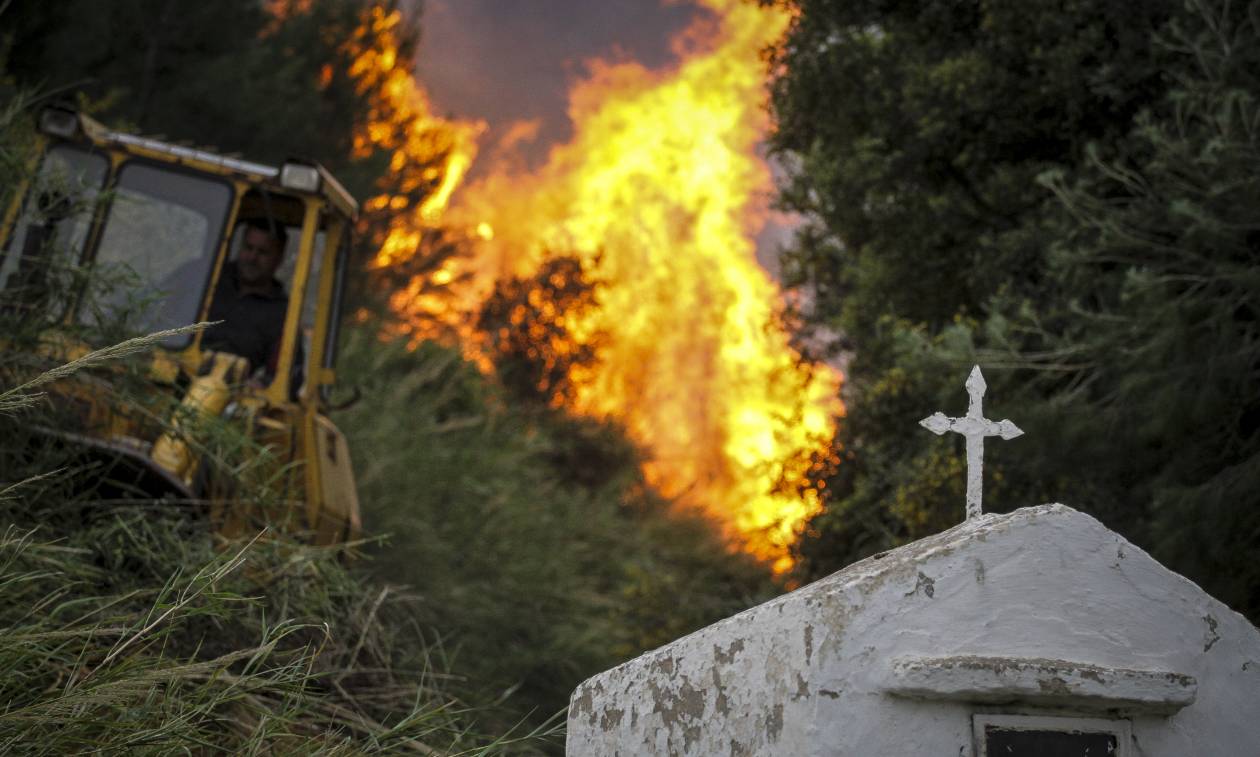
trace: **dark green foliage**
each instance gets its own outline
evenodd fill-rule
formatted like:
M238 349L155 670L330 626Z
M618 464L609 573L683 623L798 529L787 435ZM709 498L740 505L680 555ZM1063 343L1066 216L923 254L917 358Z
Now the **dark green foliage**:
M938 530L962 517L961 445L917 429L916 422L936 409L953 413L966 407L962 384L978 348L1022 348L1002 318L991 318L995 298L1017 305L1044 297L1053 285L1046 277L1045 243L1056 227L1053 193L1036 183L1036 176L1083 161L1086 144L1095 139L1106 152L1126 132L1138 110L1164 80L1149 35L1169 11L1170 3L931 3L914 7L883 2L800 1L801 13L777 59L784 73L774 82L774 111L779 123L772 142L798 169L784 191L783 203L808 215L797 244L783 256L788 286L807 286L817 293L806 323L838 339L832 347L846 355L846 418L836 440L841 463L829 485L830 508L811 525L811 534L801 545L806 575L821 575L859 557ZM1010 378L988 363L991 412L1008 414L1030 433L1018 442L989 444L989 468L998 474L1016 444L1022 465L1030 454L1048 462L1066 450L1065 466L1019 477L1022 487L987 486L987 506L997 509L1066 496L1064 474L1073 446L1058 450L1041 431L1056 424L1012 403Z
M359 194L366 193L383 169L381 165L350 166L352 131L365 110L366 96L357 93L347 74L349 61L342 46L358 23L364 4L342 0L319 0L305 13L295 13L283 24L276 23L258 0L188 3L177 0L123 0L107 3L78 0L45 3L26 0L13 3L5 12L1 34L8 42L7 68L17 83L57 96L73 98L108 125L243 154L252 159L277 163L294 156L320 160L341 173L341 180Z
M475 701L502 697L509 710L539 719L563 709L573 687L585 677L772 595L775 591L763 569L746 557L728 554L710 525L694 515L676 514L645 485L638 470L639 457L618 429L591 420L569 417L536 401L521 403L451 351L426 342L413 352L398 342L382 344L370 330L356 330L344 356L343 376L363 389L363 402L339 418L351 442L368 529L392 535L386 548L373 551L372 562L385 579L406 584L417 595L425 625L441 630L454 654L453 669L463 677Z
M1150 500L1149 543L1156 553L1230 604L1256 618L1260 612L1260 571L1255 558L1260 549L1260 461L1260 272L1260 4L1252 4L1250 16L1213 2L1192 3L1192 15L1169 26L1158 44L1179 55L1169 96L1137 120L1124 160L1094 160L1074 177L1060 173L1044 177L1071 218L1070 232L1053 247L1056 273L1076 295L1069 315L1052 324L1053 346L1075 350L1074 393L1120 420L1129 469L1141 472L1144 484L1139 491Z
M854 339L866 337L884 312L941 329L962 309L974 310L1002 287L1022 295L1041 286L1042 242L1037 219L1050 197L1033 179L1046 169L1078 162L1088 141L1110 143L1127 131L1134 113L1158 91L1162 76L1148 37L1171 7L1169 2L980 3L799 0L800 15L776 61L787 68L775 83L776 148L799 159L801 170L784 192L784 202L822 222L784 262L790 284L807 277L823 287L822 313ZM883 306L868 308L867 292L878 292ZM823 230L843 231L838 240Z
M962 382L972 361L984 365L989 382L988 415L1015 419L1028 436L986 445L986 509L1001 510L1055 499L1088 510L1253 619L1260 613L1254 558L1260 543L1255 391L1260 364L1254 320L1257 260L1257 64L1260 12L1221 3L932 4L913 10L890 3L801 1L803 13L780 57L788 67L776 83L777 147L800 161L784 201L814 219L785 261L794 283L819 289L813 325L839 333L849 360L845 422L837 442L843 461L830 481L831 502L800 547L806 575L820 575L868 553L935 531L960 519L963 487L960 440L942 440L916 427L917 420L939 409L956 415L966 408ZM823 113L823 92L834 98L834 113Z

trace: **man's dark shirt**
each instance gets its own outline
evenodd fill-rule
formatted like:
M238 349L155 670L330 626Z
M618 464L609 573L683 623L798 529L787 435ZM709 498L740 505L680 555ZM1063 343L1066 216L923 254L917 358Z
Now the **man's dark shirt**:
M203 346L209 349L219 350L242 356L249 360L251 372L265 366L269 374L274 372L288 304L288 299L280 283L273 278L269 292L265 294L250 293L242 294L239 289L238 274L235 261L229 261L220 275L207 320L224 322L208 329L203 338Z

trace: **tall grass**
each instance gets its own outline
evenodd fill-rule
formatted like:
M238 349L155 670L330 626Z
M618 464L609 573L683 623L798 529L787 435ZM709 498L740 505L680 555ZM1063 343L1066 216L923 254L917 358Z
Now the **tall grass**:
M215 546L205 523L175 501L115 504L95 500L72 448L38 444L41 404L28 393L8 389L4 394L16 409L0 415L0 631L0 751L47 754L86 751L164 753L174 750L339 754L371 752L492 753L512 745L475 731L476 713L453 696L441 646L427 643L411 597L380 585L346 563L340 549L311 547L272 532L221 548ZM47 373L18 384L31 387L52 381Z
M350 439L368 529L389 535L386 543L373 549L373 565L387 580L407 584L416 595L423 624L442 629L453 652L452 669L460 674L459 691L480 700L502 700L507 712L541 719L563 708L574 686L588 676L775 594L765 568L727 550L708 523L678 511L647 487L640 473L640 454L617 428L514 399L453 352L427 342L413 352L400 343L381 343L370 324L351 334L340 362L341 381L359 385L364 399L337 419Z

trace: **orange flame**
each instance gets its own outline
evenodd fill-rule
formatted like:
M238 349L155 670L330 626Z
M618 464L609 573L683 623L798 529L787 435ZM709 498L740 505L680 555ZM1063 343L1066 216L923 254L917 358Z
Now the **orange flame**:
M457 288L454 300L425 296L419 282L393 295L392 306L421 335L434 320L456 327L468 340L465 348L483 361L470 321L499 280L531 275L555 255L575 255L601 286L598 306L567 315L566 328L575 340L589 339L596 360L571 370L570 410L620 421L651 456L644 473L663 493L709 512L746 550L784 570L792 564L786 553L806 519L821 509L820 489L808 480L812 455L828 450L838 413L839 373L804 365L782 326L782 300L776 286L755 261L753 238L766 220L773 179L756 150L767 128L762 49L784 33L788 14L740 0L700 0L711 12L673 42L680 63L666 71L651 71L634 62L591 62L589 75L569 96L574 139L553 149L544 167L530 173L507 161L461 193L446 220L465 229L476 255L446 260L426 281ZM476 127L458 123L445 128L454 150L434 206L444 206L471 159ZM433 214L420 210L394 226L376 261L386 266L414 249ZM428 108L415 81L387 77L364 86L401 89ZM390 145L403 168L413 144ZM387 129L370 120L362 138L379 145L372 135ZM510 130L509 139L529 138L528 124ZM374 72L381 59L362 66Z
M379 5L366 9L365 18L345 47L352 60L349 72L359 94L368 95L369 106L364 125L354 136L354 156L363 158L380 149L390 153L388 191L364 202L365 211L393 210L387 236L373 263L380 268L415 253L423 230L436 222L476 156L476 140L485 127L484 123L446 120L434 116L426 91L413 77L411 61L401 55L398 31L403 15L397 10L387 11Z

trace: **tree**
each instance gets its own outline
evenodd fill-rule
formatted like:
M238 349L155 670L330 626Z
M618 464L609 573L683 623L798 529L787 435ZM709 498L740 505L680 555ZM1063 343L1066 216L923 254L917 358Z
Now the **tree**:
M879 0L797 0L799 13L775 61L781 73L774 83L775 149L800 167L783 193L783 203L819 222L784 261L791 276L821 288L817 318L856 338L873 331L882 315L891 314L939 331L961 311L975 313L1000 287L1013 287L1017 293L1035 291L1042 283L1043 248L1038 221L1051 196L1033 180L1046 169L1081 162L1087 142L1108 145L1127 132L1136 112L1162 90L1162 73L1148 36L1168 16L1169 2L958 3L937 1L910 5ZM886 306L870 308L869 294Z
M1046 275L1046 240L1057 232L1053 195L1035 179L1051 168L1070 169L1084 162L1088 143L1107 154L1130 128L1135 115L1164 88L1160 57L1148 39L1170 13L1170 3L932 3L911 6L878 1L799 0L799 14L775 59L773 148L795 168L781 202L810 219L782 261L787 285L810 288L813 305L806 323L841 337L832 348L847 351L846 418L835 443L841 463L828 481L830 504L800 546L805 575L819 575L858 557L936 531L962 517L963 471L956 448L916 428L918 418L961 404L961 382L980 348L1029 349L1037 345L1006 328L1013 310L1054 297ZM1072 486L1067 475L1079 462L1046 447L1035 449L1036 473L1025 463L1014 488L1002 476L1010 450L991 444L989 503L1000 506L1061 497ZM1029 431L1028 440L1059 438L1050 414L1012 402L1013 378L989 366L990 397ZM1021 441L1023 462L1037 445Z
M1117 450L1145 481L1140 491L1151 507L1145 539L1154 554L1209 589L1211 593L1254 618L1260 617L1260 568L1254 559L1260 542L1260 380L1260 13L1260 2L1241 14L1223 3L1197 0L1188 4L1190 15L1171 24L1156 42L1175 55L1169 72L1174 83L1167 97L1138 118L1121 159L1094 159L1074 176L1059 171L1044 177L1072 223L1052 247L1053 275L1073 297L1047 339L1057 350L1075 354L1072 396L1089 403L1123 430Z
M959 448L915 428L933 410L961 410L963 379L972 361L983 362L989 379L991 412L1012 418L1029 432L1023 440L988 447L986 506L995 510L1059 499L1091 512L1226 600L1255 614L1258 604L1236 589L1240 556L1257 544L1256 528L1228 498L1256 474L1245 425L1253 406L1236 387L1254 379L1249 300L1240 294L1248 262L1254 144L1241 137L1254 87L1255 24L1244 8L1187 11L1174 3L930 3L913 7L875 1L799 0L799 14L776 62L774 147L795 169L782 201L812 218L783 260L789 283L814 290L813 326L840 334L836 348L849 351L845 422L836 442L842 463L828 480L831 501L800 545L804 578L825 573L854 559L947 526L961 519L963 483ZM1190 501L1238 531L1230 546L1212 550L1182 527ZM1234 112L1229 128L1210 115ZM1219 60L1219 72L1209 75L1203 60ZM1201 549L1214 556L1211 565L1193 555Z
M366 96L358 93L347 75L348 59L342 43L358 25L363 4L344 0L318 0L279 23L258 0L229 0L211 3L180 3L173 0L123 0L107 3L71 0L58 3L19 3L6 9L4 35L9 44L8 70L21 85L38 88L49 95L74 96L97 117L114 126L241 153L253 159L277 163L293 156L313 157L337 169L350 161L353 133ZM355 185L350 189L366 192L376 172Z

